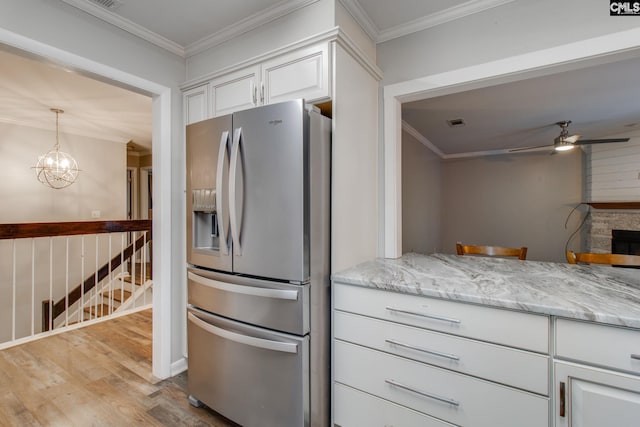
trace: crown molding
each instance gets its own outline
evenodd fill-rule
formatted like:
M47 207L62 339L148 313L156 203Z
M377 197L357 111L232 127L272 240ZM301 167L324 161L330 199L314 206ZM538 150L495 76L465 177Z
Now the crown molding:
M357 0L338 0L352 16L367 34L371 39L377 42L380 32L379 28L375 24Z
M515 1L516 0L471 0L464 3L414 20L407 23L395 26L385 30L381 30L376 26L357 0L339 0L347 10L360 25L364 30L376 43L380 43L404 36L458 19Z
M402 130L413 136L418 141L434 153L444 160L467 158L480 157L497 155L514 154L508 149L489 150L483 151L469 152L450 154L446 154L444 153L417 130L404 120L402 120ZM549 151L549 147L539 147L528 151L531 152Z
M60 0L69 5L77 8L93 16L145 40L172 53L184 58L185 56L185 49L180 45L147 29L146 28L86 0Z
M399 25L380 32L376 40L379 43L407 35L462 18L492 8L512 2L516 0L473 0L409 22L405 24Z
M434 145L423 135L409 124L406 121L402 120L402 130L406 132L412 136L422 144L441 158L445 158L446 155Z
M218 45L270 22L285 16L314 3L320 0L284 0L269 8L243 19L224 29L201 39L188 45L185 49L185 57L189 57L207 50Z
M270 22L316 2L320 0L283 0L269 8L248 17L222 30L184 47L162 36L115 13L101 7L87 0L60 0L63 2L130 33L183 58L197 54Z

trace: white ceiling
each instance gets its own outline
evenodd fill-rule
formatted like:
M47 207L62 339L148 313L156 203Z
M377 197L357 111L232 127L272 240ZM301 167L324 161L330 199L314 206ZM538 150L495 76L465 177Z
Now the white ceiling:
M614 137L624 134L640 132L640 85L629 83L636 80L640 69L640 57L603 65L505 84L403 104L402 111L403 120L446 156L455 156L464 153L482 152L532 146L551 145L561 131L555 122L570 120L569 133L582 135L582 139ZM450 127L446 121L452 119L464 119L465 125L461 127Z
M560 133L554 123L561 120L573 120L569 130L586 138L608 137L635 129L629 125L640 122L640 85L633 84L640 66L640 59L622 62L414 102L403 105L403 120L420 135L424 142L433 146L445 156L548 144ZM54 128L55 118L48 108L55 107L67 110L61 118L61 130L120 142L132 140L143 146L151 146L151 100L147 97L42 63L0 52L0 121ZM318 0L94 0L98 2L114 2L117 8L109 10L90 0L58 0L89 13L184 57L185 57ZM377 43L508 3L515 0L340 0ZM449 128L445 120L463 118L467 124L461 128Z
M0 118L0 122L51 130L55 130L55 115L49 108L59 108L65 111L59 118L59 133L67 133L122 143L132 140L139 145L151 149L152 110L151 98L65 70L56 66L17 55L0 49Z

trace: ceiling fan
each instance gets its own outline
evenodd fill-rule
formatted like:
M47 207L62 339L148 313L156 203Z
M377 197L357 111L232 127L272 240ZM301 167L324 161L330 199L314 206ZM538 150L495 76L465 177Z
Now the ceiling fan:
M570 120L568 121L561 121L554 123L561 128L560 135L554 139L553 145L549 145L526 147L522 148L510 149L509 152L514 152L530 150L546 147L553 148L552 154L558 152L571 150L576 146L603 143L625 142L629 141L629 138L596 139L580 140L581 135L569 135L568 127L571 122Z

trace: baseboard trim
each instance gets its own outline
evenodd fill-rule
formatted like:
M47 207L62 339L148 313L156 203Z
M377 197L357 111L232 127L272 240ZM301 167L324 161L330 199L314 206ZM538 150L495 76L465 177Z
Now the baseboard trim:
M188 368L188 361L186 357L182 357L182 358L172 363L170 369L171 373L170 374L172 377L181 373L187 370Z

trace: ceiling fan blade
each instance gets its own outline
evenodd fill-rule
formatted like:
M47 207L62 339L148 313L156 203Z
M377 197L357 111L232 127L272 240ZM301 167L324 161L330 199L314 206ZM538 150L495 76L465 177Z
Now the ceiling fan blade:
M581 140L574 143L576 145L585 145L603 143L627 142L631 139L629 138L614 138L612 139L601 139Z
M519 148L509 149L508 152L517 152L522 151L533 150L543 148L553 148L553 145L542 145L540 146L532 146Z

